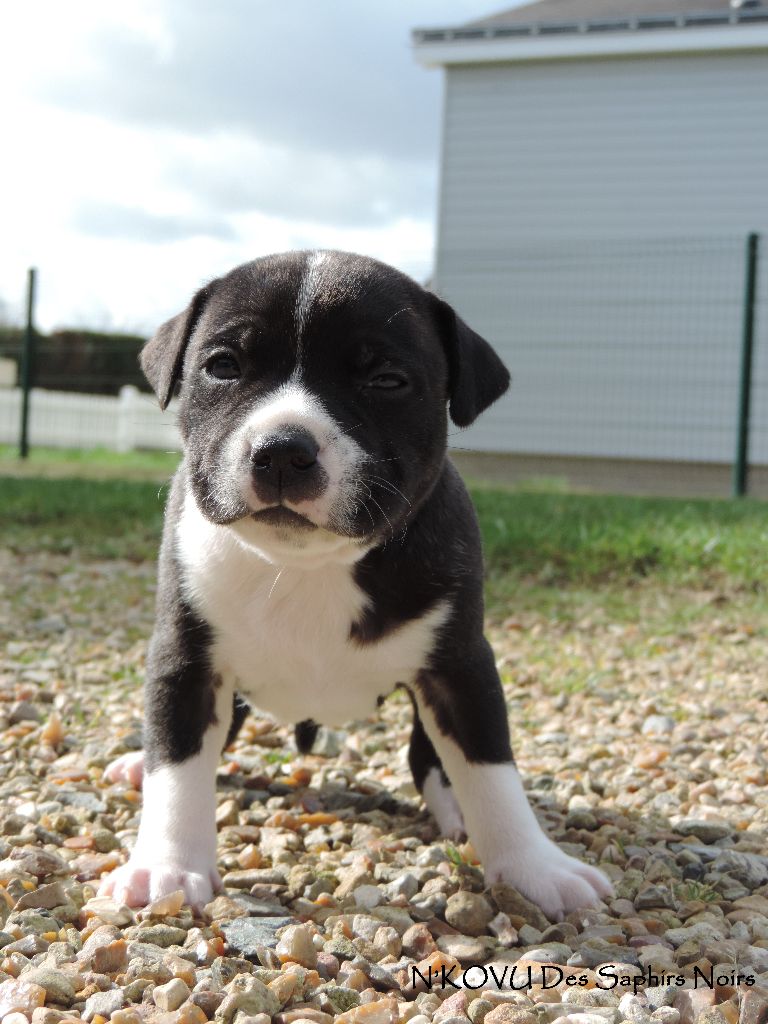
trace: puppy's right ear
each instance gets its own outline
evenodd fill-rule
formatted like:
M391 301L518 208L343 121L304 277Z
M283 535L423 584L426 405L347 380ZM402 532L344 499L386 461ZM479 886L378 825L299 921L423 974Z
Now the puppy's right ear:
M163 324L141 350L139 361L144 374L156 395L163 410L167 408L177 383L181 379L183 362L187 345L204 307L210 297L215 281L198 291L186 309Z

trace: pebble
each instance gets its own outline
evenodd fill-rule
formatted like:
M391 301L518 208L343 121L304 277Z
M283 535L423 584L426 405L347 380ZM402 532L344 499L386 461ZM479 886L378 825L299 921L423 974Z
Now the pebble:
M277 955L282 962L291 961L298 963L305 967L314 968L317 963L317 951L312 940L312 936L305 925L291 925L282 932L275 948Z
M674 894L668 886L650 885L640 891L635 898L634 903L636 909L675 908L678 902Z
M277 944L277 933L283 928L295 922L295 918L287 917L275 917L253 918L242 916L221 924L221 930L232 952L233 952L257 963L261 947L265 947L274 949Z
M621 1018L626 1020L638 1022L644 1022L649 1016L649 1010L646 1001L631 993L627 993L620 998L618 1005L618 1011Z
M258 1014L265 1013L271 1016L278 1012L280 1005L278 997L263 982L252 976L244 974L238 974L226 987L226 995L216 1011L215 1020L229 1024L237 1014Z
M128 958L126 940L119 938L96 948L93 953L92 964L93 970L99 973L116 973L126 966Z
M646 717L642 722L641 731L643 735L662 735L670 733L674 730L675 722L670 716L654 714Z
M566 828L581 829L589 831L593 831L598 828L598 819L588 808L577 808L569 809L565 822Z
M559 1016L555 1018L552 1024L606 1024L606 1018L599 1014L587 1012L577 1012Z
M18 701L11 705L8 712L8 720L11 725L26 721L39 722L41 718L40 710L34 705L27 701Z
M674 824L674 830L684 836L694 836L702 842L708 844L714 843L727 837L731 833L730 825L709 820L684 819Z
M497 884L491 887L490 893L498 909L512 918L518 917L522 919L522 923L527 923L543 931L548 927L549 923L540 909L511 886L503 884Z
M553 942L540 947L535 947L527 950L525 954L526 960L548 963L565 963L572 954L572 948L562 943Z
M58 1004L68 1006L75 1002L75 988L69 978L62 971L39 966L25 972L23 976L23 981L29 984L37 985L45 990L46 999Z
M491 956L495 948L495 942L491 939L458 934L450 934L438 937L436 944L438 949L443 953L458 960L463 968L483 963Z
M155 986L152 994L156 1006L161 1010L172 1011L178 1009L189 997L191 993L187 984L181 978L175 978L163 985Z
M89 996L86 1000L84 1009L82 1014L85 1021L90 1022L97 1015L107 1019L116 1011L122 1009L125 997L122 989L113 989L103 992L97 992Z
M535 1013L518 1006L506 1004L501 1004L492 1009L483 1016L484 1024L537 1024L538 1019Z
M383 900L383 894L380 888L375 885L362 885L353 890L352 895L356 905L361 908L367 910L371 910L378 906Z
M586 943L580 946L578 953L581 960L580 966L584 966L592 968L600 965L617 963L635 965L639 964L638 956L636 951L627 947L620 947L613 944L597 945Z
M402 895L406 900L410 900L419 890L419 883L412 873L405 873L400 875L395 879L384 886L382 892L384 899L389 900L393 900Z
M416 960L422 960L437 949L433 936L425 924L413 924L402 936L402 950L404 954Z
M729 874L749 888L755 888L768 883L768 857L763 856L752 853L727 850L717 856L712 865L713 870Z
M336 1024L396 1024L399 1018L396 1000L388 999L376 999L366 1004L349 1010L336 1018Z
M10 978L0 983L0 1017L15 1012L20 1012L30 1015L35 1008L43 1005L46 993L42 986L23 980L17 980Z
M675 1001L678 991L677 986L665 985L659 986L647 986L644 990L646 1000L651 1010L656 1010L662 1007L671 1007Z
M494 1008L494 1003L487 999L481 997L472 1000L469 1004L467 1010L467 1015L472 1024L483 1024L487 1016Z
M16 911L35 908L51 910L68 902L67 894L62 883L58 881L42 885L30 892L25 893L16 903L14 909Z
M664 1005L655 1009L650 1016L650 1021L657 1021L661 1024L679 1024L680 1018L680 1012L672 1006Z
M467 891L459 891L448 898L445 910L445 920L458 931L467 936L488 935L488 927L496 912L486 898L479 894Z
M163 923L158 923L139 928L131 936L142 942L165 948L175 945L184 944L188 930Z
M181 910L184 904L185 899L183 890L177 890L160 899L154 901L145 908L144 915L147 917L154 917L173 916L178 914Z
M701 921L688 926L666 930L664 934L665 940L677 948L687 941L694 941L700 944L719 941L725 938L724 929L709 922Z

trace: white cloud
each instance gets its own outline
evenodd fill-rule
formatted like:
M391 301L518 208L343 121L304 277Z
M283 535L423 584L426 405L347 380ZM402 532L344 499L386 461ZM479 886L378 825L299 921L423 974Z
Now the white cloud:
M76 322L148 330L181 307L199 284L245 260L293 247L336 247L373 254L422 279L430 273L436 200L439 75L417 67L409 51L408 31L414 24L457 23L487 12L472 0L417 0L409 5L362 4L357 0L275 2L271 0L133 0L125 5L97 0L29 0L6 10L0 68L0 91L12 100L3 109L6 146L0 202L0 295L20 316L27 265L40 267L39 324L44 328Z

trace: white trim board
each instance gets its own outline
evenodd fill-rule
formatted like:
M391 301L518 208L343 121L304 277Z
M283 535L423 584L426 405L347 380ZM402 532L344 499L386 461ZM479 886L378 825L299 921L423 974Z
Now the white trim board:
M419 63L427 67L435 67L466 64L595 58L607 56L751 50L768 49L768 25L737 25L712 28L688 28L639 33L628 31L608 35L577 33L560 36L536 35L512 38L414 43L414 54Z

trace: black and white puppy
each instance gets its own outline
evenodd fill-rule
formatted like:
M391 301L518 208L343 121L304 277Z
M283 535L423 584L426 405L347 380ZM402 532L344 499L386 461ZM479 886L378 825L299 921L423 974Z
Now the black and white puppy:
M216 869L215 772L224 745L241 715L237 696L281 721L338 724L369 715L396 686L407 687L415 709L409 757L416 784L444 834L468 833L484 865L486 882L509 882L554 917L610 894L610 884L599 871L563 853L542 831L529 805L511 751L505 702L492 651L483 634L482 557L476 517L465 488L446 454L447 419L466 427L508 388L509 374L491 347L444 303L399 272L370 258L320 250L272 256L246 264L198 291L187 309L161 327L142 352L142 367L164 408L181 380L180 425L185 451L168 502L160 560L156 626L147 658L144 799L138 838L129 860L103 883L102 892L135 906L182 887L190 904L203 905L221 883ZM302 727L298 739L312 740L312 724Z

